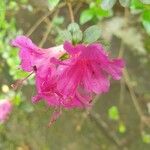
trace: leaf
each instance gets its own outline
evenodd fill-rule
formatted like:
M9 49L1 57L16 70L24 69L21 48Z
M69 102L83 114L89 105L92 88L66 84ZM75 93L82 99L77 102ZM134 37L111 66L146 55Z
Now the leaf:
M52 10L53 9L56 7L60 0L48 0L49 8L50 9Z
M120 4L124 7L128 7L130 4L130 0L119 0Z
M70 25L69 23L67 30L71 32L71 33L76 32L79 30L80 30L80 28L78 24L76 23L71 23Z
M72 41L72 37L71 33L67 30L64 30L59 32L59 36L60 40L64 42L65 41Z
M149 142L150 144L150 134L148 134L144 132L142 134L142 138L143 142L148 144Z
M119 131L119 133L125 133L126 131L126 127L124 123L122 121L119 125L118 129Z
M53 21L52 19L52 23L55 25L59 25L63 24L64 20L64 17L60 16L60 18L58 15L57 17L54 17Z
M145 28L147 33L150 35L150 11L149 10L145 10L142 15L142 23L144 27Z
M94 15L91 9L87 9L87 10L82 11L80 17L80 24L82 24L82 25L91 20L94 16Z
M144 8L144 4L142 3L138 0L131 0L131 3L130 8L133 9L143 9Z
M101 7L105 10L109 10L110 9L115 5L116 1L117 0L102 0L101 5Z
M101 35L101 31L99 27L95 25L94 25L90 27L85 30L83 34L83 42L86 43L90 44L91 43L95 42L99 39Z
M75 44L79 43L82 39L83 35L81 30L77 30L79 31L73 33L72 38L72 42Z
M6 10L6 6L4 1L0 1L0 28L3 28L5 25L4 26L5 22L5 16Z
M83 37L82 32L80 29L79 25L76 23L72 23L70 24L69 25L67 29L68 29L68 30L71 34L72 38L72 42L75 44L76 44L82 40L82 35Z
M144 4L150 4L150 0L139 0Z
M108 113L109 118L113 120L119 120L119 112L117 107L115 106L113 106L109 108Z

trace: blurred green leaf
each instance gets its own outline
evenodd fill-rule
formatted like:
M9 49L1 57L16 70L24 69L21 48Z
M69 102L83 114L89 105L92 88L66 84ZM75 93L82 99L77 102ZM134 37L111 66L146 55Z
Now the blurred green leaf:
M80 29L79 25L76 23L72 23L70 24L69 25L67 29L68 29L68 30L71 34L72 38L72 42L75 44L81 41L82 39L82 31Z
M113 120L117 120L115 121L119 120L119 112L117 106L113 106L109 108L108 113L109 118Z
M20 107L23 108L21 109L28 113L30 113L34 111L34 108L32 104L30 103L25 102L23 103L22 103Z
M86 43L90 44L91 43L95 42L99 39L101 35L101 31L99 27L95 25L91 26L84 31L83 36L83 42Z
M82 11L80 17L80 24L82 24L82 25L89 21L94 17L94 13L93 12L91 9L87 9L87 10Z
M133 9L143 9L144 8L144 4L142 3L138 0L131 0L131 3L130 8Z
M99 18L108 17L112 15L112 11L110 10L106 10L102 9L99 5L96 4L98 3L91 3L90 6L90 8L96 17L98 18L101 17Z
M21 0L19 1L23 4L27 4L28 2L28 0Z
M150 134L148 134L144 132L142 132L142 138L143 142L149 144L150 142Z
M83 35L81 30L77 30L79 31L73 33L72 36L73 43L75 44L79 43L82 39Z
M105 10L109 10L110 9L115 5L116 1L117 0L102 0L101 5L101 7Z
M146 4L150 4L150 0L139 0L143 3Z
M122 122L120 123L119 124L119 128L118 126L119 133L125 133L126 131L126 127L124 123Z
M142 14L142 23L144 27L145 28L147 33L150 35L150 10L145 10Z
M119 0L120 4L124 7L128 7L130 4L130 0Z
M54 18L52 22L54 25L61 25L64 21L64 17L60 16L62 17L57 17L59 16L55 17Z
M72 41L72 37L71 33L67 30L62 30L64 31L59 31L59 37L62 42L67 41Z
M17 106L19 106L21 103L22 102L21 97L21 93L19 93L12 99L12 103Z
M54 9L56 7L60 0L48 0L49 8L50 9Z
M70 25L69 23L67 30L72 33L75 32L77 32L80 28L78 24L76 23L71 23Z
M10 1L9 6L8 4L7 9L11 10L16 11L19 9L18 3L14 1Z
M1 0L0 3L0 29L4 27L5 25L5 21L6 23L5 19L6 7L5 2Z

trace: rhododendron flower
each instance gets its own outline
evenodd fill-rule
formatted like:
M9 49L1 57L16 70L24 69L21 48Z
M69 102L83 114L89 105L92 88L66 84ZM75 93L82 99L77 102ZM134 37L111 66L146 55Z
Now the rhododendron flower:
M8 100L0 100L0 123L3 123L8 117L8 116L10 113L12 109L12 105L10 101Z
M110 59L108 55L100 44L96 43L90 44L89 45L81 44L72 45L71 43L66 41L63 46L55 47L47 49L38 48L30 39L24 36L20 36L12 41L13 46L19 47L20 51L19 55L21 60L21 68L27 72L34 71L35 75L37 94L33 98L33 102L36 102L42 99L46 101L49 106L60 108L65 108L69 109L77 107L80 108L85 108L91 106L91 102L96 94L100 94L108 91L110 85L109 76L112 76L113 79L118 80L121 78L122 70L124 66L124 63L122 59ZM70 57L64 60L61 60L61 56L66 53Z
M38 47L28 38L24 36L18 36L16 39L12 40L11 44L16 47L20 48L19 56L21 60L21 68L25 71L29 72L34 70L36 67L36 69L41 66L48 65L49 65L50 59L53 57L60 58L58 57L62 56L65 52L63 48L63 45L46 49L43 49Z
M124 63L122 59L110 59L100 44L96 44L96 43L88 45L81 44L74 46L70 43L65 41L64 45L64 49L70 54L70 58L68 62L67 61L65 62L69 64L68 65L64 65L63 64L61 74L59 71L59 76L57 80L57 88L59 92L63 95L67 97L71 97L75 95L77 92L80 93L81 86L86 92L85 94L89 93L94 94L100 94L109 90L110 83L109 79L109 75L110 75L114 78L112 79L118 80L121 78L122 68L124 67Z

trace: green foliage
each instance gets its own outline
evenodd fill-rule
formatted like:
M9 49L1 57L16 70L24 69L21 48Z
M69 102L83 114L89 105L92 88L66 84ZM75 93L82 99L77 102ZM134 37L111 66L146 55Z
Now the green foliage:
M142 23L148 34L150 35L150 10L144 10L142 14Z
M102 0L101 6L104 10L108 10L112 8L115 4L116 2L116 0Z
M62 42L67 41L72 41L72 37L71 33L67 30L63 30L59 31L59 39L58 40Z
M21 93L19 93L21 92L17 93L17 96L16 94L12 100L12 103L17 106L19 106L21 103L22 102L21 97Z
M113 106L109 108L108 111L108 116L111 120L115 120L115 121L119 120L119 112L117 107L115 106Z
M91 9L87 9L83 11L82 12L80 16L80 24L84 24L89 21L93 19L91 18L94 18L94 14L92 10Z
M131 3L130 8L133 10L142 10L149 7L149 6L143 4L143 3L138 0L131 0Z
M150 142L150 134L145 133L147 132L142 132L142 138L143 142L149 144Z
M126 127L124 123L122 122L120 122L118 128L119 133L123 134L124 133L126 132Z
M17 69L18 65L19 67L18 49L12 48L11 44L10 46L10 41L17 36L16 24L14 19L12 18L10 21L6 20L6 14L5 16L6 10L6 3L3 2L5 1L1 1L2 6L1 8L2 12L0 16L0 48L0 52L1 56L4 60L4 62L6 62L9 67L9 72L13 79L16 79L21 78L27 75L27 73L25 73L22 71ZM14 1L10 1L7 8L9 9L13 9L15 7L12 7L12 3L15 3ZM16 5L18 3L14 4Z
M82 25L88 22L88 21L92 21L95 22L102 19L106 17L108 17L112 16L112 11L110 10L105 10L100 7L100 3L101 1L99 0L98 1L92 2L89 4L89 8L82 11L80 17L80 24L82 24Z
M150 4L150 0L139 0L143 3L146 4Z
M145 0L145 2L141 0L142 1L136 0L132 0L131 3L130 7L132 11L137 12L135 11L139 12L140 10L141 14L140 13L141 17L141 21L147 33L150 35L150 5L147 5L148 3L147 4Z
M74 44L76 44L82 41L82 35L83 37L82 32L80 29L79 25L76 23L72 23L68 25L67 30L61 30L59 31L59 35L57 40L64 42L65 41L70 41Z
M101 31L99 27L95 25L91 26L84 31L83 36L83 42L86 43L90 43L88 44L95 42L99 39L101 35Z
M55 8L58 4L60 0L48 0L49 8L51 10Z
M72 41L74 44L79 43L82 39L82 31L80 29L79 25L76 23L71 23L70 25L69 23L68 30L71 34L72 36Z
M121 6L126 7L128 7L130 4L130 0L119 0L119 1L121 5Z
M60 17L57 16L53 18L55 19L52 20L52 24L55 26L59 26L59 25L63 24L64 20L64 17L60 16Z

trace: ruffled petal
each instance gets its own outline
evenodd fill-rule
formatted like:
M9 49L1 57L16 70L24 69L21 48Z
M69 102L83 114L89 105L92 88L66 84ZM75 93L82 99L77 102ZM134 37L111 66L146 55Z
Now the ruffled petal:
M102 66L103 70L104 70L113 77L113 79L117 80L121 80L120 79L122 75L122 69L124 68L125 64L123 60L121 59L113 59L113 60L108 62L104 67L104 65Z
M85 46L83 44L73 45L71 43L67 41L66 40L64 44L64 48L70 55L74 55L80 53L84 48L85 50Z

